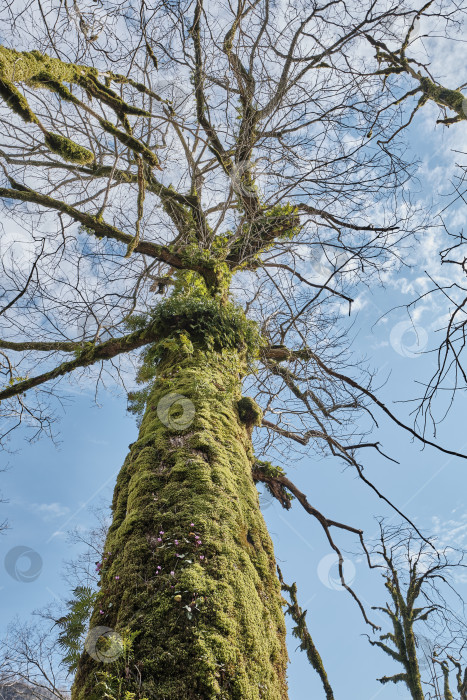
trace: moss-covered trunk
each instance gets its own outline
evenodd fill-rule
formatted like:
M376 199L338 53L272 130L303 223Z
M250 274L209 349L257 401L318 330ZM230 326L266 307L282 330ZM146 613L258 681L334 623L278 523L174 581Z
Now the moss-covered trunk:
M138 435L119 475L113 501L113 520L106 542L98 603L91 620L91 630L99 626L110 627L125 638L128 630L139 633L133 641L133 659L100 664L86 652L82 655L73 689L72 700L89 700L108 696L96 682L102 670L124 679L114 698L124 698L127 690L136 693L128 697L168 700L225 698L282 700L287 698L285 627L272 543L260 511L257 493L251 474L252 460L251 427L255 417L254 407L241 400L241 377L245 369L244 354L236 350L209 349L198 343L184 354L166 344Z

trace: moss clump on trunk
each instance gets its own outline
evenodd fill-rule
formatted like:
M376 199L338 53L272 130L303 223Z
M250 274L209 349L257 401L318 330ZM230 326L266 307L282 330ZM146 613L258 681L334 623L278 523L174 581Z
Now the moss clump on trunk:
M134 642L134 664L128 671L124 689L151 700L214 699L283 700L287 698L285 628L280 587L276 574L273 547L259 508L258 497L251 474L253 453L248 427L239 419L238 403L241 398L241 376L245 369L244 352L237 350L209 350L196 340L190 349L164 351L137 438L117 479L113 502L113 521L107 538L98 603L91 620L91 628L102 625L117 630L140 631ZM95 673L106 669L83 652L72 692L72 700L93 700L99 698Z

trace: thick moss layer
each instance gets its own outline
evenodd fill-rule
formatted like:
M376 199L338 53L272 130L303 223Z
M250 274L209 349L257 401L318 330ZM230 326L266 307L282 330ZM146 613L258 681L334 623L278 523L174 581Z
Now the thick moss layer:
M20 52L0 45L0 78L17 82L25 82L39 74L52 76L55 80L65 81L70 83L75 81L78 74L86 74L91 73L97 76L97 70L95 69L64 62L44 54L38 51L24 52Z
M250 430L254 426L260 426L263 415L261 409L255 401L251 397L245 396L240 399L237 404L237 408L241 422L245 424Z
M91 627L102 625L118 630L140 631L134 642L134 662L124 688L150 700L214 699L257 700L283 700L287 699L285 631L280 585L276 576L273 548L259 508L258 497L251 475L253 455L249 431L238 415L243 361L235 350L214 351L195 347L192 354L167 353L160 364L139 434L118 477L113 503L113 522L108 534L98 604L91 621ZM83 653L72 693L73 700L94 700L101 697L96 689L95 672L106 668Z
M64 136L49 132L45 136L45 142L49 149L62 157L65 161L81 164L87 164L94 161L94 156L92 152Z

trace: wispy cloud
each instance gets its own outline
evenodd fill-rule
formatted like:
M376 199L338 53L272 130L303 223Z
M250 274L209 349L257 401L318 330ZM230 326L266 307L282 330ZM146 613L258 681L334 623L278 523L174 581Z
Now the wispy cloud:
M438 548L444 547L451 547L463 549L467 548L467 512L460 512L457 518L443 520L437 516L432 517L434 535L438 538ZM453 515L458 514L456 510L452 512Z
M33 503L28 506L29 510L38 515L45 521L50 521L56 518L62 517L68 514L70 509L68 507L56 502L50 503Z

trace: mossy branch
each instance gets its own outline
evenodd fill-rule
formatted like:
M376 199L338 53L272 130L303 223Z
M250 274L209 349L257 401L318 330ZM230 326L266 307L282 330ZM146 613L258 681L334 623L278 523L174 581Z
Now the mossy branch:
M261 208L255 207L254 213L249 216L243 227L232 239L229 243L230 250L226 258L228 263L242 267L258 264L258 256L269 249L276 241L293 239L300 232L300 219L297 207L287 203L268 208Z
M403 673L399 673L401 674L396 674L390 677L386 676L382 677L377 680L383 685L391 682L395 684L399 682L406 682L407 680L407 675Z
M384 42L378 41L366 33L365 35L369 42L376 50L376 57L379 63L386 64L386 68L375 71L376 75L387 75L406 73L418 82L423 95L423 102L431 100L443 108L447 108L456 113L456 117L438 120L438 123L450 124L467 119L467 97L458 89L453 90L437 84L429 77L414 69L412 65L413 61L406 58L405 51L407 47L407 41L398 51L391 51ZM405 97L413 94L409 92ZM430 2L424 7L429 7Z
M0 198L10 199L37 204L44 207L55 210L67 215L84 226L85 230L89 229L99 237L103 237L115 240L128 246L133 241L133 237L99 218L88 213L81 211L62 201L29 189L25 191L16 189L0 188ZM183 269L187 267L178 256L172 253L167 246L163 246L147 241L141 241L134 247L136 252L147 255L167 263L174 267Z
M466 108L467 102L467 98L462 94L460 90L452 90L436 84L426 76L421 76L419 79L420 85L426 98L435 102L442 107L447 107L456 113L459 120L463 120L467 119Z
M281 570L278 566L277 568L282 590L288 593L291 602L285 612L290 615L296 624L292 632L294 636L301 640L300 649L306 652L309 662L320 677L325 693L326 700L334 700L334 694L326 673L322 659L315 645L307 627L305 620L307 611L302 611L297 600L297 587L295 582L290 587L284 582Z
M369 643L373 646L380 648L387 654L393 658L396 662L402 662L403 658L401 654L392 649L387 645L380 641L368 639ZM384 635L380 638L382 639L386 635Z
M188 208L194 209L197 205L197 199L189 194L178 193L172 186L165 186L155 177L153 172L147 171L146 176L145 190L160 197L164 209L174 222L180 232L189 233L192 222ZM108 178L119 184L138 184L138 174L129 170L123 170L113 166L101 165L94 163L87 165L68 164L63 162L47 160L39 160L28 158L28 165L70 171L74 173L79 172L92 178ZM14 165L19 164L23 165L24 161L3 153L5 161Z
M137 218L135 228L135 235L129 244L126 252L125 257L130 257L140 242L140 227L144 209L143 207L145 196L145 183L144 168L142 159L138 156L138 187L137 210Z
M30 350L46 352L74 352L78 351L82 348L82 344L79 342L67 341L53 341L49 342L33 341L27 341L21 342L9 341L0 339L0 349L4 349L22 352L30 351Z
M467 666L463 670L461 663L456 658L449 654L447 654L447 658L451 661L456 671L456 683L459 694L459 700L467 700ZM446 689L451 693L449 685L449 671L447 662L438 660L434 655L433 661L441 665L445 684L444 692L446 698L453 700L453 695L446 695ZM447 686L446 683L446 678L447 680Z
M88 366L102 360L107 360L141 347L157 339L157 332L154 324L119 338L113 338L97 345L87 344L78 350L75 359L62 363L53 369L47 372L14 384L0 391L0 401L22 394L33 388L70 373L79 368Z
M395 683L404 682L414 700L423 700L424 696L417 653L417 643L413 625L420 619L423 608L414 608L414 604L421 592L421 586L426 578L426 574L418 574L416 563L409 562L409 581L407 587L403 588L399 579L399 573L394 562L392 550L388 554L383 533L382 538L382 550L377 552L383 557L386 569L384 574L385 586L391 597L393 605L388 604L383 608L375 608L390 616L393 630L380 636L378 641L369 640L371 645L380 648L389 656L403 666L403 672L390 677L384 677L377 680L384 684L390 682ZM388 641L392 643L392 647L385 643ZM427 573L436 571L430 568Z
M285 476L282 468L273 466L270 462L257 460L255 463L252 470L252 476L254 481L264 483L269 492L272 496L278 500L282 507L286 509L290 509L292 504L292 496L285 486L276 477L283 475Z
M432 657L434 662L440 665L443 675L443 696L444 700L454 700L452 692L450 688L450 678L449 680L450 671L448 662L445 660L440 661L436 657Z
M149 117L151 113L128 104L114 91L98 79L99 72L96 68L64 62L37 51L21 52L0 46L0 96L24 121L37 124L45 134L45 141L49 148L70 162L85 163L94 161L94 156L89 150L58 134L51 134L46 131L29 105L27 99L19 92L14 83L26 84L34 88L44 88L54 92L61 98L83 108L83 104L63 83L74 84L82 88L89 96L98 100L112 109L124 126L123 131L110 122L95 115L102 128L136 153L140 154L149 165L161 169L159 161L155 153L132 135L127 115L144 116ZM127 83L139 91L161 100L161 98L141 84L119 75L107 73L108 79L120 83Z

